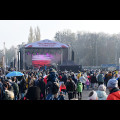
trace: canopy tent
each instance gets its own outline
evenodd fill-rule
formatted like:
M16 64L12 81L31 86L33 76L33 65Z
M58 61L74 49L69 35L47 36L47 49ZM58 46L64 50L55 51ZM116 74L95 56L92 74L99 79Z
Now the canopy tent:
M25 45L25 48L68 48L69 46L65 44L58 42L46 39L44 40L43 40L32 43Z

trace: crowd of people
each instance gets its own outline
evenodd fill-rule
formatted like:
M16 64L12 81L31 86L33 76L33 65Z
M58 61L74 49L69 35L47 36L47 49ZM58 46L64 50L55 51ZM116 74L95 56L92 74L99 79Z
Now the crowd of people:
M88 96L88 100L120 100L120 77L117 71L112 71L92 70L88 70L80 71L77 73L75 73L71 71L61 71L50 68L50 69L35 71L23 71L23 76L16 77L18 76L10 77L5 77L5 75L0 73L0 100L75 100L73 99L82 100L83 98L83 91L90 91ZM107 88L109 90L109 94L105 93Z

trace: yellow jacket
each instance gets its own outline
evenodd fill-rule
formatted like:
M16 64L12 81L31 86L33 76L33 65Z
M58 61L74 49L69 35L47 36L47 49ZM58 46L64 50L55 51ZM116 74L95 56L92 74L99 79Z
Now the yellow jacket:
M28 88L28 78L26 78L26 88Z
M78 80L81 76L81 71L79 74L78 72L77 78Z

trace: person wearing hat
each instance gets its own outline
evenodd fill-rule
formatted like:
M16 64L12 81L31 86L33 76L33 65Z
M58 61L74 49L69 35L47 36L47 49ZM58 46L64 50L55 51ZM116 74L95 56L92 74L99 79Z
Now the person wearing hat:
M93 90L92 90L89 95L88 98L88 100L98 100L97 92Z
M110 93L107 98L107 100L120 100L120 90L118 88L118 81L115 79L110 79L107 84L107 88L109 89Z
M98 96L98 100L106 100L108 95L106 93L106 86L105 88L104 84L101 84L98 88L97 94Z

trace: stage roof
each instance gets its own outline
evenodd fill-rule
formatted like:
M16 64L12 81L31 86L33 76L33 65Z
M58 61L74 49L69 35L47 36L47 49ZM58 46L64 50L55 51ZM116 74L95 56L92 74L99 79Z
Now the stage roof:
M68 48L69 46L65 44L58 42L46 39L45 40L41 40L33 43L27 44L26 43L25 48Z

